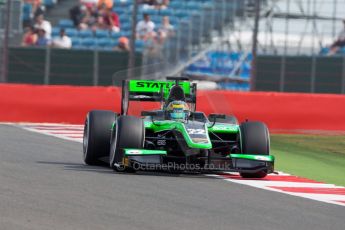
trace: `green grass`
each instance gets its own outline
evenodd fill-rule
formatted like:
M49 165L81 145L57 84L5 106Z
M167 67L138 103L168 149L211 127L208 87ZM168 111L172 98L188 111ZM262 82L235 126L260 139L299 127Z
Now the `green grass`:
M271 136L271 153L276 157L275 168L277 170L319 181L338 185L345 186L345 136L332 136L310 135L294 135L276 134Z

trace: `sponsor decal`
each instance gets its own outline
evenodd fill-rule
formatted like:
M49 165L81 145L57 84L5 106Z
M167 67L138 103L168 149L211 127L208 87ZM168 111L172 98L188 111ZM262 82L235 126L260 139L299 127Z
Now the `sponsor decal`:
M208 143L208 142L207 138L192 138L192 141L195 143Z
M269 159L269 157L263 156L255 156L256 161L257 160L268 161Z
M139 99L152 98L150 96L142 95L135 95L134 98Z
M145 129L147 127L151 127L152 123L151 121L144 121L144 123Z
M188 134L193 135L205 135L206 133L205 129L198 129L188 128L187 130Z
M172 87L173 84L174 86L174 83L166 82L148 82L144 81L142 82L138 81L137 83L136 81L136 87L141 88L151 88L155 89L166 88L168 89ZM183 86L183 84L180 84L180 86Z
M226 131L224 130L232 131L236 131L237 129L237 127L231 126L216 125L213 127L213 130Z
M132 154L135 155L144 153L140 150L130 150L126 151L126 154Z
M158 146L165 146L166 144L166 140L158 140L157 143Z

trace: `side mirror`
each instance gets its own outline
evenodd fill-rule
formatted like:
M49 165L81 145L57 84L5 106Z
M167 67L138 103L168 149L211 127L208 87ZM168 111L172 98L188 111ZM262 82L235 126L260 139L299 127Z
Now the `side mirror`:
M141 116L157 116L158 114L158 112L156 111L142 111L141 114Z
M209 116L209 120L217 121L215 120L217 119L225 119L226 117L226 115L224 114L210 114Z

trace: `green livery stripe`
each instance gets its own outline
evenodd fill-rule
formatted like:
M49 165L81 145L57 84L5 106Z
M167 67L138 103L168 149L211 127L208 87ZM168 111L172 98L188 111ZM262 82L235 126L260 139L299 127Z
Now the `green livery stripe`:
M163 81L143 80L130 80L129 83L129 90L130 92L134 92L141 93L139 92L148 93L160 93L161 88L163 88L164 92L164 96L168 94L170 89L175 83L174 81ZM191 86L190 82L180 82L179 84L183 89L185 94L190 94L190 90Z
M167 155L167 152L163 150L153 150L137 149L124 149L124 152L126 156L135 155Z
M230 154L230 157L233 158L242 159L255 160L271 162L274 162L275 159L274 156L270 155L257 155L241 154Z

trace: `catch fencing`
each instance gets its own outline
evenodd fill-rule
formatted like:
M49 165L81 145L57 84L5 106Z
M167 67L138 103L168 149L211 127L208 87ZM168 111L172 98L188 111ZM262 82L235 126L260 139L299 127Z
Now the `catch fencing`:
M259 56L257 62L257 75L253 82L256 91L267 91L290 92L317 93L345 94L345 56L335 56L333 57L317 56L308 57L310 56L268 56Z
M8 83L14 83L47 84L56 85L64 84L71 85L113 85L113 73L128 69L128 53L124 52L112 52L93 50L71 50L44 48L10 48L9 53L9 72ZM138 53L136 56L136 64L141 67L142 59L142 55Z

